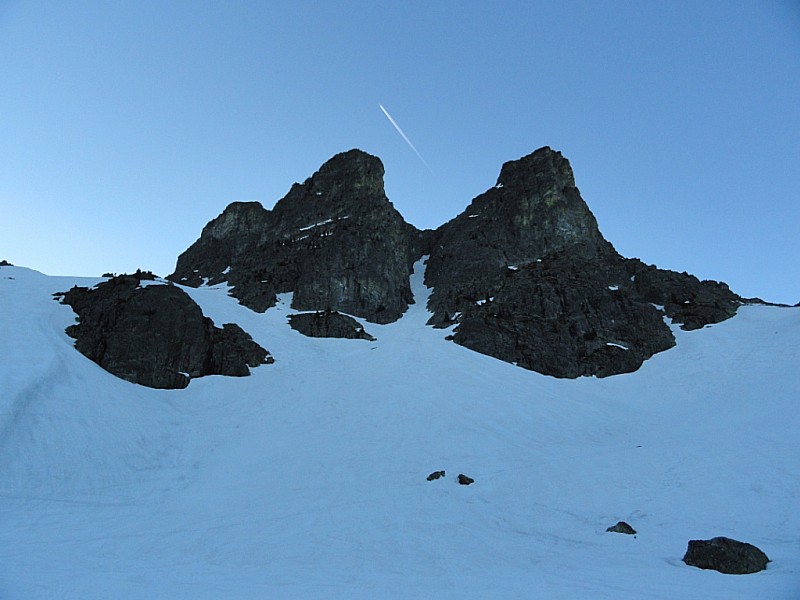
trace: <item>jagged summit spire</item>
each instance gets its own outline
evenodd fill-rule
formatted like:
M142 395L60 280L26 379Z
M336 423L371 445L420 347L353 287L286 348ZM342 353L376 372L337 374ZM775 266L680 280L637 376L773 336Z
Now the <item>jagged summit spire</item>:
M335 155L324 163L317 172L317 176L327 176L331 174L335 174L339 175L345 173L351 174L354 180L361 176L377 176L382 179L385 172L384 166L379 157L370 154L358 148L355 148Z
M262 311L274 305L277 293L294 292L293 307L301 310L324 309L339 310L377 322L396 321L413 300L409 283L410 269L418 253L420 233L402 218L385 195L383 183L384 168L380 159L361 150L354 149L334 156L302 183L296 183L271 211L246 204L238 204L212 221L196 243L180 256L172 281L194 285L227 281L233 285L233 294L249 307Z
M521 181L526 181L531 174L542 176L549 174L570 186L575 187L574 175L569 161L558 151L554 150L548 146L544 146L530 154L515 160L504 163L497 181L498 185L508 186Z
M312 194L317 196L316 200L327 201L346 199L355 195L362 199L366 197L374 197L378 199L385 199L384 184L384 175L385 171L382 161L377 157L359 149L353 149L335 155L324 163L314 174L303 182L294 184L290 192L282 202L293 202L303 194Z
M443 326L449 324L450 315L464 312L463 301L504 282L506 268L528 265L554 253L567 251L585 258L616 255L600 232L595 218L580 195L568 159L546 146L524 157L504 164L496 185L474 199L463 213L436 230L436 242L433 246L426 274L426 283L436 289L431 297L432 323Z

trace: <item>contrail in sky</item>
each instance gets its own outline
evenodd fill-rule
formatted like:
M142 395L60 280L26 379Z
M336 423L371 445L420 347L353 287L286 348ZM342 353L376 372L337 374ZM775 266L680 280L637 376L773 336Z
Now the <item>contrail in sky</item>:
M379 104L380 109L385 115L397 131L402 137L405 141L416 154L432 174L434 174L433 170L403 131L400 127L388 112L383 106L382 104Z

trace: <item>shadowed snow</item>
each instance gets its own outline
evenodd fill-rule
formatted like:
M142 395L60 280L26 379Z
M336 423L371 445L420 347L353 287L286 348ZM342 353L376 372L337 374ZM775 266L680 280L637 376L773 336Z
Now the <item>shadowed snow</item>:
M800 310L745 305L728 321L691 333L674 328L678 346L651 358L635 373L601 379L562 380L538 375L444 341L448 332L425 327L427 294L418 262L412 282L416 302L397 323L369 326L377 342L307 338L288 327L289 295L262 315L239 305L225 285L185 289L217 324L236 322L275 357L275 364L256 368L246 378L206 377L183 390L152 390L117 379L75 351L64 329L75 320L70 308L53 301L50 294L98 280L47 277L22 268L0 268L0 465L0 599L98 598L243 599L256 598L542 598L555 599L796 598L800 587L800 472L799 410ZM724 535L756 544L773 560L765 573L728 577L689 567L680 562L689 540ZM619 519L634 525L637 537L605 533ZM458 472L476 479L469 487L456 484ZM447 476L429 483L426 475L441 468Z

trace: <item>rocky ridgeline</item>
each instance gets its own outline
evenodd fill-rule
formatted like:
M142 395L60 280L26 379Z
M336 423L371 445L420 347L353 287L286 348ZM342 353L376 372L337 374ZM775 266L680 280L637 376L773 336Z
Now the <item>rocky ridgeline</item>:
M420 231L405 222L386 197L383 185L383 166L379 159L356 149L335 156L302 184L295 184L270 212L257 203L233 203L205 227L199 239L179 257L172 281L194 286L227 281L242 304L261 312L276 304L276 293L294 292L292 307L302 311L339 311L381 324L398 320L413 300L408 279L413 262L428 254L426 284L433 288L428 307L432 313L429 325L442 328L455 326L451 339L467 348L556 377L605 376L636 370L648 358L676 343L664 316L686 329L696 329L732 317L743 300L721 283L700 280L688 274L657 269L636 259L622 258L600 232L596 221L577 189L570 164L561 154L546 147L503 166L496 185L474 199L463 213L434 231Z
M236 376L249 376L249 368L274 361L268 352L252 340L250 336L235 324L225 324L221 329L214 326L213 322L202 314L201 308L182 290L171 284L155 283L142 285L142 280L154 278L139 273L115 277L92 288L76 287L58 296L78 314L78 323L69 327L66 332L76 340L75 348L106 370L123 379L149 387L165 389L186 388L190 379L213 374Z
M396 321L413 301L409 281L412 264L422 253L422 234L406 222L385 196L383 182L384 167L378 158L356 149L333 157L304 183L293 185L288 194L270 212L257 203L233 203L205 227L198 241L179 257L176 270L168 279L194 287L206 281L211 284L227 281L233 286L232 293L242 304L260 312L274 305L278 293L293 292L293 308L300 310L337 310L379 323Z

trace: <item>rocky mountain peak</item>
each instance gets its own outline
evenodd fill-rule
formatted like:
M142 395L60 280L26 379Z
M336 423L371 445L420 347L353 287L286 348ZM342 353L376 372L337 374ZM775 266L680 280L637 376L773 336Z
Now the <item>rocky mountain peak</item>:
M498 185L506 186L513 186L520 183L542 181L542 188L553 187L559 188L568 187L575 187L574 175L569 161L559 152L545 146L524 157L504 163L497 181Z
M437 229L426 275L426 283L435 289L431 299L432 325L447 326L453 314L463 313L463 304L478 298L500 285L505 280L507 269L516 269L538 262L555 253L568 251L570 255L591 258L615 254L610 244L602 237L595 218L581 197L568 161L560 153L544 147L525 157L504 164L496 185L474 199L463 213Z
M411 266L420 253L420 233L403 219L385 195L383 181L384 167L379 159L360 150L350 150L333 157L304 182L295 184L270 212L257 203L233 203L204 229L199 240L179 257L176 271L168 279L188 285L213 284L226 281L233 286L232 292L243 304L261 312L274 305L278 293L294 292L292 307L301 310L336 310L382 323L396 320L413 300L409 282Z
M543 147L528 156L503 164L495 194L502 202L511 204L510 225L520 236L525 244L539 244L538 252L540 256L575 244L584 243L594 247L604 241L599 231L595 218L582 198L576 185L570 163L562 154L547 147Z
M619 256L599 230L597 222L578 190L570 163L560 152L546 147L503 165L495 185L472 200L464 212L434 231L421 232L407 223L385 195L383 183L384 166L378 158L357 149L338 154L302 183L296 183L270 212L257 203L234 203L204 228L201 238L181 255L171 280L188 285L228 281L234 294L245 305L261 312L274 305L278 293L293 292L292 308L304 311L342 312L382 324L398 320L413 300L409 278L413 262L428 253L425 282L433 291L429 300L430 326L454 329L448 337L466 347L539 372L560 377L605 376L636 370L648 357L675 344L665 316L691 330L731 317L742 300L724 285L661 269Z
M326 219L346 219L372 215L380 219L397 220L402 218L385 195L383 178L384 168L379 158L357 149L335 155L324 163L317 172L303 182L294 184L287 195L276 204L273 210L274 226L280 229L284 238L291 237L297 228L306 231L308 226L317 224Z
M234 202L227 206L220 216L209 223L204 230L203 234L215 239L224 239L235 233L249 236L258 232L263 225L267 212L259 202Z
M383 178L385 171L381 160L377 157L358 149L353 149L334 156L323 164L318 171L305 182L312 186L312 191L330 195L325 198L326 202L331 197L343 197L358 191L365 195L380 195L384 193L384 185Z
M455 326L452 337L456 343L535 371L561 377L604 376L633 371L653 354L670 348L675 342L664 315L692 330L733 316L741 299L720 283L700 281L690 275L664 271L620 256L602 236L595 218L579 193L569 161L558 152L546 146L529 155L504 164L496 185L474 199L464 212L435 231L425 281L434 290L428 304L433 314L429 323L437 327Z

